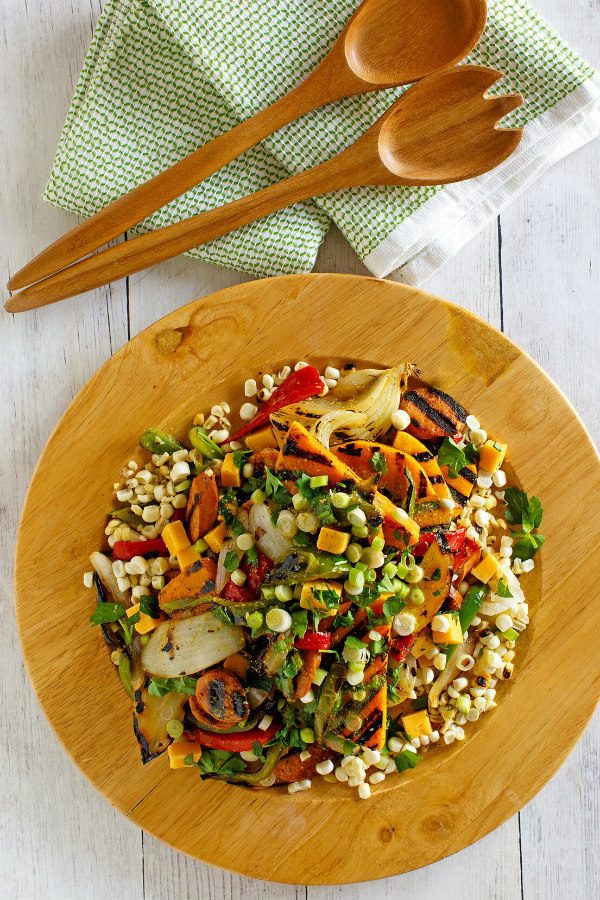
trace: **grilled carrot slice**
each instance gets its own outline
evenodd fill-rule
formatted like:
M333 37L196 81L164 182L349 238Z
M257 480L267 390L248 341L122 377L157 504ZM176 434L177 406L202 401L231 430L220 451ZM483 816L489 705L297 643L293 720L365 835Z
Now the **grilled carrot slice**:
M318 762L328 759L333 757L333 752L327 748L323 748L315 744L311 744L307 749L311 756L304 760L300 759L300 753L290 754L278 762L274 770L275 780L280 783L290 783L312 778L316 773L316 766Z
M195 700L206 715L224 725L231 726L235 725L247 717L249 713L249 706L245 691L239 679L229 670L223 668L209 670L198 678L195 691Z
M310 476L327 475L330 484L336 484L342 481L356 482L358 480L353 470L342 462L331 452L327 449L299 423L295 422L290 427L283 442L276 466L276 470L293 472L298 471L305 473Z
M408 472L412 482L415 486L417 499L435 498L436 493L420 463L410 455L381 443L357 440L338 445L332 449L332 453L349 467L361 478L366 480L374 476L376 471L381 473L377 486L394 500L405 501L409 487Z
M321 654L317 651L303 651L301 655L303 659L303 665L301 670L298 675L296 683L295 695L299 699L305 696L311 688L314 675L319 666L321 659Z
M452 397L430 386L419 386L413 390L409 391L402 397L401 406L410 416L411 422L407 430L411 435L422 440L435 440L462 432L466 423L466 411Z
M186 518L188 535L191 543L195 542L212 528L217 518L219 498L215 475L204 472L196 476L193 480L190 488L186 510Z
M192 598L197 598L199 603L214 590L214 581L216 577L216 564L211 559L201 559L194 563L167 584L159 593L159 606L164 609L167 604ZM173 607L169 612L176 611Z

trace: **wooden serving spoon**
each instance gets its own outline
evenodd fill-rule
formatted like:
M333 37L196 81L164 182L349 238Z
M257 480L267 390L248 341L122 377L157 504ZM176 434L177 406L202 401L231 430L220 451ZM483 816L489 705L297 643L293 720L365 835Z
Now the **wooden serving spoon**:
M486 0L363 0L321 64L299 85L271 106L200 148L168 169L108 205L49 246L13 276L8 283L9 290L18 290L67 266L123 233L172 200L183 194L266 137L308 112L334 100L380 89L411 83L423 77L454 65L464 58L478 41L486 22Z
M355 143L330 160L246 197L118 245L86 258L13 296L4 305L9 312L18 312L48 304L100 286L192 249L283 208L312 197L359 185L425 185L455 182L483 174L496 166L510 155L520 142L523 131L498 128L497 121L523 103L520 93L490 98L484 94L503 74L498 71L479 66L459 66L417 82Z

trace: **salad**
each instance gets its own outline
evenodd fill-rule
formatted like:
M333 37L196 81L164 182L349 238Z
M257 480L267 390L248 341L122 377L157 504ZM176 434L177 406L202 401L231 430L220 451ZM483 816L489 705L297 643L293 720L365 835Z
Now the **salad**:
M166 752L172 769L195 767L201 776L261 788L285 784L290 793L309 789L316 777L350 786L364 799L391 774L414 768L433 747L464 740L479 718L496 707L500 682L512 678L519 638L529 622L529 608L519 578L533 569L541 543L542 503L506 481L506 444L488 435L477 419L448 394L423 382L413 364L382 370L327 366L323 372L304 362L246 380L239 415L242 425L232 434L230 406L223 401L195 417L184 440L154 428L140 436L141 449L113 485L116 498L105 529L106 547L92 553L83 584L96 590L97 603L89 621L101 630L122 683L132 702L134 730L144 764Z

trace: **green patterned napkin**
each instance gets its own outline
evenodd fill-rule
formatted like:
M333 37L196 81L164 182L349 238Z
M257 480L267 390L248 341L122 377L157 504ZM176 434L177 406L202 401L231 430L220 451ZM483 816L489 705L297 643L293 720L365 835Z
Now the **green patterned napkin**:
M358 4L356 0L107 0L93 39L59 145L45 200L86 217L102 206L278 98L315 67ZM194 256L253 274L266 275L310 270L331 219L337 224L369 268L382 277L401 265L404 280L416 283L426 278L552 163L600 133L600 87L592 69L557 36L523 0L491 1L486 32L468 61L499 68L507 75L494 92L522 91L528 103L506 119L508 124L528 124L519 152L493 173L462 184L438 188L358 188L297 205L192 252ZM332 156L357 138L402 91L393 89L348 99L316 111L286 127L144 222L136 231L158 227L240 197Z

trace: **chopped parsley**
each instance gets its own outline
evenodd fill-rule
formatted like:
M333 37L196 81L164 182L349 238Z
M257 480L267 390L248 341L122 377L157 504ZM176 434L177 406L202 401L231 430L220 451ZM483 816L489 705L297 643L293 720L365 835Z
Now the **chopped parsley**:
M122 618L125 614L125 609L119 604L102 602L97 604L96 608L90 617L90 624L97 625L114 622Z
M387 462L385 456L381 452L377 451L372 454L370 464L373 471L381 475L385 475L388 471L387 466Z
M511 533L516 540L513 546L513 556L522 560L527 560L532 558L543 544L545 540L544 536L538 533L533 534L533 529L540 526L543 515L543 510L540 500L535 496L528 497L527 493L514 487L506 488L504 496L507 507L505 514L506 520L512 524L521 524L523 530Z
M416 767L421 760L421 758L418 753L407 750L404 750L395 756L395 762L398 772L402 772Z
M188 676L180 676L173 678L159 678L155 677L150 680L148 687L148 693L157 697L162 697L171 692L192 696L194 694L196 686L196 679Z
M451 438L445 438L440 447L438 454L438 462L440 466L447 465L450 477L456 478L465 467L470 463L475 461L479 455L476 447L472 444L467 444L463 447L459 447Z

